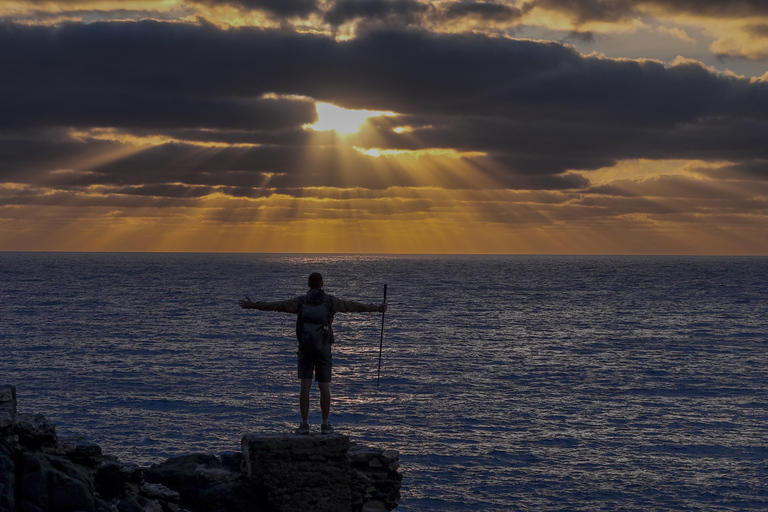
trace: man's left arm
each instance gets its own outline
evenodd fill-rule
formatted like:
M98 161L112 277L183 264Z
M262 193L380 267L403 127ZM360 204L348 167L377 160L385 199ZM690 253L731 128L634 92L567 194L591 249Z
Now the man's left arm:
M350 312L386 312L386 303L378 304L367 304L351 301L343 300L333 296L333 304L335 312L343 313Z

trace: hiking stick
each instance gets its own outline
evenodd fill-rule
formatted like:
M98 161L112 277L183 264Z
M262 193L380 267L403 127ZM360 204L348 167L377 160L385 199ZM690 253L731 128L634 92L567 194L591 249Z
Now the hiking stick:
M378 388L379 384L381 367L382 355L383 342L384 330L384 322L385 312L383 312L382 315L381 331L380 344L380 348L378 365L377 386ZM383 303L386 304L387 289L387 285L385 283L384 288L384 298Z

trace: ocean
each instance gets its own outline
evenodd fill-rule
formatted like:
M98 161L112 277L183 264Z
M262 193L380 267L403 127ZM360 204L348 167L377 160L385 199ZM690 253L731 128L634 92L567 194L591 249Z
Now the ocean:
M123 461L146 465L186 453L237 451L244 432L290 432L298 423L298 381L296 377L294 315L239 309L237 299L282 300L305 293L308 273L322 272L328 293L359 302L381 303L384 283L388 285L380 385L377 376L382 314L337 314L335 328L332 424L355 441L400 450L404 479L400 512L546 510L768 510L768 258L708 257L514 256L370 256L190 254L0 253L0 382L17 385L20 412L41 412L57 424L58 435L83 435ZM313 389L310 422L319 429L318 392Z

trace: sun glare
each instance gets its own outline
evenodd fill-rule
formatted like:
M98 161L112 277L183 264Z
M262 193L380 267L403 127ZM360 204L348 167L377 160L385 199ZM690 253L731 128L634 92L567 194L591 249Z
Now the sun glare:
M332 104L320 102L316 104L316 108L318 115L318 120L315 124L307 126L315 131L322 131L333 130L342 135L354 133L358 131L368 118L380 116L391 116L395 114L391 112L386 112L363 110L350 110L339 107Z

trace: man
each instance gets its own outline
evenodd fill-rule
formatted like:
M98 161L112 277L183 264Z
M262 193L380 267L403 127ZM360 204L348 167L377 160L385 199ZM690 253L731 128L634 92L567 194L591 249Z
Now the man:
M332 363L331 356L331 346L334 340L333 335L332 324L335 313L354 312L386 312L386 304L375 305L342 300L323 292L323 279L320 273L315 272L309 275L308 284L310 289L306 295L285 301L271 302L252 301L248 298L239 301L240 306L245 309L256 309L264 311L274 311L297 314L297 337L299 342L298 357L298 375L301 381L300 394L300 411L302 422L296 430L297 434L308 434L309 397L312 383L313 373L320 392L320 405L322 417L321 434L332 434L333 429L329 422L330 405L331 401L330 387Z

